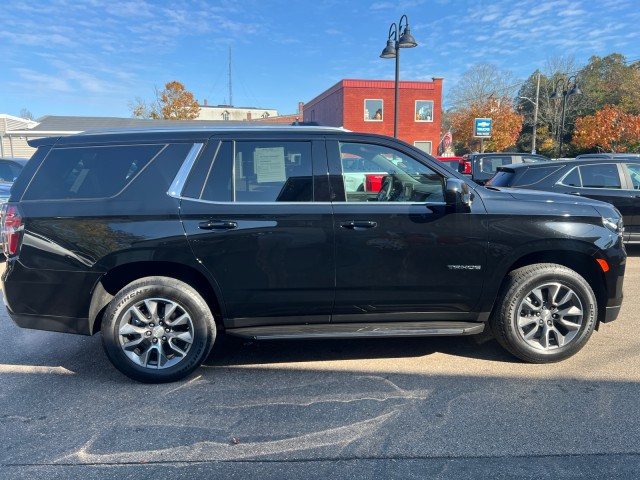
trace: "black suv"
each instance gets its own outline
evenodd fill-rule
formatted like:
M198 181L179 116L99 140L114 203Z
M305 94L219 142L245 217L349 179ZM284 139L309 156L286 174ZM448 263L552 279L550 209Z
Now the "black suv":
M605 157L582 156L573 160L559 160L541 163L514 165L499 167L497 173L487 184L493 187L508 187L532 189L592 198L612 204L622 213L625 228L623 240L629 243L640 243L640 157L632 155L617 155Z
M116 367L131 378L147 382L174 381L190 373L207 358L218 332L254 339L345 338L481 334L487 324L500 343L521 360L542 363L563 360L580 350L600 323L615 320L620 309L626 255L621 238L621 215L609 204L562 195L488 190L472 183L414 147L391 138L330 128L285 127L97 132L29 142L38 149L14 185L3 215L2 233L8 262L2 279L5 302L12 319L21 327L90 335L101 331L105 352ZM345 167L354 162L373 170L355 173Z
M549 158L541 155L525 153L511 152L499 152L497 153L472 153L464 155L460 164L463 165L466 161L470 166L470 174L473 181L479 184L484 185L495 173L498 167L512 164L531 163L545 161L549 161Z

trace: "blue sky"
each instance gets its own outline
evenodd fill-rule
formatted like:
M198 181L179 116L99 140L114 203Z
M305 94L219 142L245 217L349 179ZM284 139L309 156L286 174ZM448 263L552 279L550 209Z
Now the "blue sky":
M298 101L307 102L343 78L394 79L394 61L378 58L386 42L390 24L406 13L418 47L401 51L400 76L402 80L430 80L433 76L445 78L445 104L447 91L473 63L490 62L523 80L553 57L574 56L578 65L584 65L590 56L622 53L630 60L640 59L640 0L487 0L327 1L291 0L287 1L123 0L3 0L0 21L0 113L18 115L26 107L36 118L45 115L130 116L129 103L137 97L152 100L155 88L177 79L201 102L206 98L211 106L228 102L228 48L232 47L233 105L276 109L282 114L296 112Z

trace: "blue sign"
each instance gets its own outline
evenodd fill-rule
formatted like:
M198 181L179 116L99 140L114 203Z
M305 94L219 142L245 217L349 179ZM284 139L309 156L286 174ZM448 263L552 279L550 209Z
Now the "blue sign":
M487 138L491 137L492 122L492 118L475 118L475 122L474 135L476 137Z

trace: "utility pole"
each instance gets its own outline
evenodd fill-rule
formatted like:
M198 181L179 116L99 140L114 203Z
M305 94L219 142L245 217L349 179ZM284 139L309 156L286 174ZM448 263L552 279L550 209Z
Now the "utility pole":
M532 149L531 153L536 155L536 145L537 123L538 109L539 99L540 77L540 71L538 71L537 78L536 100L535 104L534 115L534 119L532 145Z
M231 52L231 48L229 45L229 70L228 74L229 80L229 105L233 107L232 92L232 73L231 69L232 61Z

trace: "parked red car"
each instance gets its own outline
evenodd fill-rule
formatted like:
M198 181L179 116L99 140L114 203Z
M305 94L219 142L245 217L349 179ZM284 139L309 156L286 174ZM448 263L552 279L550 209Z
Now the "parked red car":
M452 156L450 157L435 157L440 161L446 164L449 168L460 173L467 174L471 174L471 165L467 158L466 161L463 157L457 156Z

